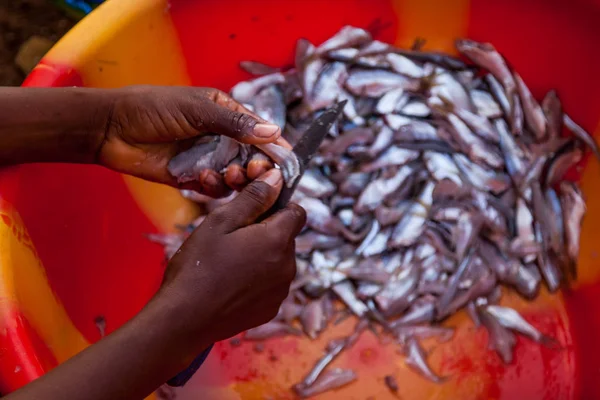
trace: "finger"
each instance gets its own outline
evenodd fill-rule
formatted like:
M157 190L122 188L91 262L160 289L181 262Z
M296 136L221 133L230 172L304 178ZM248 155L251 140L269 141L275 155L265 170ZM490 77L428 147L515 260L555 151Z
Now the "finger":
M250 180L254 180L268 171L274 167L273 163L267 159L254 159L248 162L247 176Z
M283 186L283 178L281 172L277 169L272 169L244 188L244 190L230 202L218 208L207 217L210 229L215 229L223 233L229 233L255 222L257 218L270 209L276 201Z
M194 107L194 115L192 119L195 123L195 127L202 132L211 132L224 135L231 137L240 142L250 144L261 144L275 142L281 135L281 131L280 127L264 120L251 113L237 102L222 92L218 91L214 91L212 96L200 107Z
M293 147L291 145L286 139L281 136L274 142L277 144L289 150L292 150Z
M303 228L306 222L306 211L298 205L294 203L290 203L283 209L266 219L263 223L266 224L268 231L275 232L277 236L285 238L289 241L293 241Z
M246 169L238 164L231 164L227 167L224 178L226 185L233 189L237 191L241 191L245 187L249 181L246 175Z
M202 188L202 193L215 198L227 196L229 190L225 184L222 176L217 172L210 169L206 169L201 172L198 180Z

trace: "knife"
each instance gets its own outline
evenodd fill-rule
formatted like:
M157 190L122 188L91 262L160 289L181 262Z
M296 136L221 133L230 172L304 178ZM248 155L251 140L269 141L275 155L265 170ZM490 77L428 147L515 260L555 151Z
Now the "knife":
M275 204L260 218L263 220L286 206L291 198L300 180L310 161L327 135L329 131L340 115L346 103L345 99L322 113L308 128L294 147L293 151L299 162L300 168L300 173L294 180L293 184L284 186ZM189 380L205 361L213 346L212 344L191 362L190 366L169 380L167 384L173 387L181 387Z

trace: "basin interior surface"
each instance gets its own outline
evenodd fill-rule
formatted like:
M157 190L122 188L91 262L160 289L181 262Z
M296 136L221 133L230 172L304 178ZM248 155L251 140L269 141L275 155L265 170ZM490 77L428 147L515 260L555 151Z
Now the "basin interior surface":
M109 0L86 18L50 51L31 74L24 86L59 86L116 87L138 84L213 86L227 91L235 83L250 76L238 68L241 60L254 60L281 67L292 66L295 41L302 36L318 44L347 24L367 28L376 39L408 47L417 36L427 39L426 49L454 52L453 40L462 36L492 43L500 50L540 99L550 88L556 88L567 112L590 132L596 132L600 117L600 55L596 48L600 40L600 3L593 1L540 1L508 0L500 2L457 0L326 0L249 1L237 0L132 0L124 2ZM53 165L23 165L0 171L0 322L5 327L0 336L0 391L6 393L24 385L100 338L93 319L101 315L106 319L107 331L112 332L138 312L158 287L164 267L162 248L146 240L145 233L172 231L174 224L191 220L199 212L173 189L127 177L95 166ZM517 308L531 323L560 342L560 349L549 349L519 336L513 364L506 366L487 346L487 335L460 312L445 323L458 329L450 343L425 342L433 368L449 380L438 386L413 373L403 362L396 344L381 345L373 334L365 333L355 347L335 360L336 367L356 369L360 381L318 398L369 399L557 399L600 398L600 387L597 383L600 347L596 338L600 333L600 292L597 245L600 236L599 167L592 158L571 174L580 180L589 205L582 234L578 282L560 294L550 295L545 290L535 302L528 302L504 290L503 304ZM294 398L288 389L310 369L330 339L344 335L354 327L350 320L329 330L317 340L282 338L265 342L265 351L258 354L248 342L234 348L228 341L218 343L204 366L181 393L182 398L223 399ZM382 381L386 375L394 375L399 383L398 397L391 394Z

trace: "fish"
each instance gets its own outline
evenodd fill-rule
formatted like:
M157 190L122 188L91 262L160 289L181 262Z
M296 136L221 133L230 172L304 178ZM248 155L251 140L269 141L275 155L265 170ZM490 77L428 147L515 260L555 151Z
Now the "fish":
M475 111L475 109L468 93L461 83L458 81L452 73L436 66L434 69L432 86L429 91L432 97L442 98L445 99L457 109L464 109L470 111Z
M486 308L486 312L492 316L505 328L516 331L528 337L537 342L543 343L551 342L552 340L540 332L522 317L518 312L513 309L496 305L488 305Z
M512 363L513 357L514 347L516 343L516 336L506 328L485 308L481 307L478 308L479 316L483 326L485 326L488 332L488 347L496 351L506 365Z
M563 212L563 223L565 234L567 254L571 262L570 268L570 272L573 277L576 277L576 271L575 267L579 253L579 240L583 218L585 214L586 208L585 201L579 188L572 183L564 181L560 185L560 200Z
M548 160L545 166L546 170L544 178L544 185L547 187L553 187L562 180L568 171L583 160L584 153L582 149L578 147L575 142L568 142L557 151L552 158Z
M392 72L384 70L356 69L350 72L345 84L345 88L353 95L370 97L374 98L378 98L382 96L387 92L393 89L401 89L411 91L417 91L419 83L418 80L414 79Z
M399 88L392 89L383 94L377 102L375 110L380 114L385 115L390 114L396 110L402 109L409 99L408 95L402 87L397 87Z
M98 330L100 337L103 338L106 334L106 321L104 316L100 315L94 319L94 323L96 326Z
M517 143L514 139L514 137L509 131L505 121L501 119L497 119L494 123L497 130L500 136L500 148L503 155L505 165L508 173L515 181L520 182L526 171L526 165L525 163L526 155L522 148Z
M439 342L448 342L454 335L454 329L446 327L438 326L416 325L411 325L405 326L401 325L394 329L400 343L405 343L407 339L412 337L422 339L433 337L438 337Z
M342 230L343 225L332 213L325 203L318 199L310 197L303 197L297 203L307 211L307 225L317 231L327 235L337 235Z
M359 213L363 213L367 211L372 211L382 204L384 198L399 189L404 182L413 171L413 169L409 166L404 166L392 177L388 179L381 178L370 182L361 193L355 205L354 210Z
M570 116L565 113L563 115L563 119L564 125L568 130L572 132L575 137L580 140L584 143L589 147L596 158L600 161L600 151L596 142L592 136L573 120L572 120Z
M469 92L472 101L476 109L477 114L483 117L488 118L497 118L503 115L503 111L499 105L496 101L491 94L482 90L474 89Z
M283 132L285 128L286 122L286 107L283 92L278 87L273 85L274 86L269 86L259 91L252 99L251 103L256 114L265 120L279 126Z
M369 158L375 158L385 150L390 147L394 139L394 131L390 129L387 125L383 124L379 127L379 130L375 139L369 148L368 153Z
M250 81L243 81L235 85L230 92L232 98L243 104L252 104L252 101L259 92L265 88L285 83L286 79L283 73L277 72L275 73L261 76Z
M302 398L310 397L345 386L351 383L357 379L357 376L355 372L349 369L344 370L338 368L327 371L325 371L317 381L309 387L297 386L294 387L295 392Z
M391 167L403 166L417 159L420 154L418 151L404 149L393 145L386 149L376 160L362 165L361 168L361 172L367 173L376 171L380 169ZM402 171L406 171L404 168Z
M280 69L259 62L253 61L240 61L240 67L247 72L253 75L259 75L257 76L273 74L280 72Z
M336 101L340 101L346 97L343 91L342 86L348 77L348 71L345 63L339 62L334 62L324 66L320 73L312 91L311 95L306 101L312 110L318 110L332 106Z
M405 363L411 368L427 379L439 384L443 382L448 378L441 377L432 371L427 362L425 352L416 338L411 337L407 339L404 351L406 355Z
M397 73L408 77L415 78L424 78L424 72L423 67L419 65L413 61L409 58L400 54L393 53L389 53L385 56L392 70Z
M297 157L291 150L273 143L266 144L260 144L255 146L267 155L276 163L281 167L282 174L284 178L287 187L292 187L295 181L300 175L300 163Z
M327 197L333 194L336 189L335 185L324 175L317 169L308 169L302 176L296 189L309 197L320 198Z
M320 299L309 302L303 309L300 314L300 319L304 332L312 339L316 339L320 333L325 327L325 315L323 303Z
M549 140L555 140L561 135L563 123L563 114L562 105L557 93L555 90L550 90L543 99L541 104L543 112L547 122L547 133Z
M315 250L327 250L336 248L342 245L344 242L342 238L338 236L325 235L314 231L309 231L296 237L296 252L299 254L308 254Z
M463 182L460 176L460 172L452 157L448 155L430 151L428 151L423 153L423 158L426 167L430 174L438 181L449 180L460 186L464 183Z
M547 133L546 118L541 106L534 97L525 83L518 73L513 74L516 85L523 107L525 119L528 125L532 131L537 141L541 141L545 138Z
M283 322L271 321L259 326L251 329L247 330L244 336L244 340L248 340L252 341L257 340L264 340L269 338L289 335L293 335L297 336L302 335L300 331Z
M510 177L502 172L500 172L482 167L478 164L473 162L462 154L454 154L452 157L461 174L467 179L470 184L481 190L488 190L497 195L506 191L510 187L511 183Z
M333 286L333 290L336 295L341 299L356 316L361 317L365 314L368 310L367 306L361 301L357 298L354 289L349 281L344 281Z
M335 156L343 154L350 146L360 144L369 144L374 140L375 134L372 128L358 127L347 131L342 135L341 135L329 144L321 148L324 153L330 156Z
M516 90L516 82L509 68L504 59L491 43L481 43L468 39L458 39L455 43L457 50L476 64L489 71L503 86L509 100Z
M381 205L375 208L375 217L378 222L381 226L385 226L394 225L400 221L405 214L410 203L406 202L402 203L395 207L388 207Z
M397 393L399 389L398 383L397 382L395 378L391 375L387 375L384 377L384 381L386 385L390 390L393 393Z
M407 116L414 117L426 117L430 115L431 111L429 107L424 102L417 100L412 100L408 102L401 108L400 113Z
M395 279L388 281L381 291L374 296L375 301L379 309L385 317L398 315L404 311L410 304L410 297L417 285L419 276L418 268L412 267L403 270Z
M341 182L338 187L339 193L346 196L357 197L361 193L368 183L370 181L371 175L370 173L358 172L354 172L356 173L351 173L346 176L346 179Z
M403 315L403 316L393 321L390 325L392 329L402 325L411 325L430 322L434 320L435 312L435 296L423 296L415 301Z
M371 42L372 38L369 32L361 28L346 25L339 30L336 34L317 47L315 52L320 55L343 48L352 47L356 47Z
M432 193L435 186L433 182L428 182L422 191L417 201L414 201L408 208L405 214L394 228L388 244L393 248L404 246L409 246L414 243L425 229L425 223L428 213L428 209L432 203Z
M544 283L551 292L575 280L580 238L586 206L582 192L567 172L581 162L588 148L598 156L600 152L593 138L566 113L556 91L551 89L541 101L535 99L523 78L491 44L462 39L456 41L457 50L467 61L443 53L424 51L422 38L407 50L376 40L363 28L346 26L321 44L302 39L297 42L293 66L266 66L254 60L240 65L257 77L235 85L229 93L248 110L282 127L282 138L273 144L254 146L209 133L192 141L168 163L168 169L184 188L181 194L209 212L235 198L236 192L219 201L187 189L187 183L211 175L237 192L271 168L282 169L286 186L298 184L292 199L307 211L307 222L295 241L296 275L273 321L247 331L246 340L262 341L274 336L297 335L317 341L327 330L352 316L358 317L353 332L328 341L321 356L294 388L299 396L311 396L358 379L353 370L336 370L333 364L368 329L381 343L400 345L408 367L435 383L447 380L430 368L420 341L429 337L441 342L451 340L455 329L438 325L464 308L476 325L488 329L489 345L504 362L511 362L517 335L527 336L546 346L556 347L557 341L544 335L515 311L498 303L505 292L515 293L527 300L536 300ZM325 108L344 99L343 116L328 130L327 136L306 167L300 164L290 149ZM162 245L169 259L202 222L203 217L167 234L152 234L147 237ZM393 392L399 391L391 373L380 383Z
M169 161L167 168L170 174L176 178L179 183L189 182L198 179L201 171L205 169L213 169L212 158L213 154L218 144L213 138L204 138L199 140L189 149L178 154Z
M477 163L487 165L492 168L500 168L504 166L504 162L498 153L489 146L481 139L472 132L469 128L459 117L452 113L448 113L447 117L452 126L451 133L452 131L453 138L470 159Z

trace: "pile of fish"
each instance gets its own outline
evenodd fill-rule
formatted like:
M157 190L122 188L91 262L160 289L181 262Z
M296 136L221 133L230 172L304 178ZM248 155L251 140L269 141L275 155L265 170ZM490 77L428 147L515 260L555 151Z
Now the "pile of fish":
M483 325L489 332L489 344L507 364L511 362L517 333L549 346L555 341L538 331L514 310L498 304L503 290L514 290L526 299L535 299L543 283L552 292L575 278L580 229L586 206L577 184L564 180L565 173L583 159L585 145L600 157L594 140L563 111L556 91L549 91L539 104L519 75L491 45L464 39L456 41L456 48L467 62L449 55L422 50L420 41L407 51L373 39L366 30L348 26L317 47L303 39L298 41L294 68L284 72L255 62L243 62L242 67L260 77L234 86L232 96L265 119L282 126L285 138L293 145L318 113L340 100L347 100L343 117L332 129L299 184L293 200L306 209L309 221L296 242L298 274L275 320L246 332L243 340L263 340L274 336L303 334L315 340L327 327L352 314L357 317L356 329L349 337L332 340L317 363L293 389L304 398L345 385L357 379L355 371L330 368L329 364L367 329L398 343L404 351L406 364L435 383L445 380L429 367L420 340L430 336L449 341L453 331L439 323L464 308L477 326ZM165 245L169 256L178 248L187 234L152 237ZM391 390L398 387L391 375L384 380ZM201 197L186 191L185 195L204 201ZM294 167L282 165L291 174ZM222 164L210 168L227 168Z

